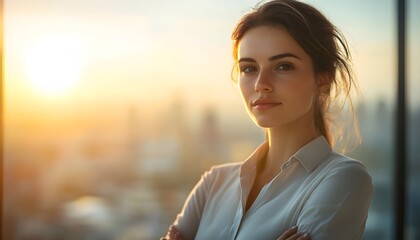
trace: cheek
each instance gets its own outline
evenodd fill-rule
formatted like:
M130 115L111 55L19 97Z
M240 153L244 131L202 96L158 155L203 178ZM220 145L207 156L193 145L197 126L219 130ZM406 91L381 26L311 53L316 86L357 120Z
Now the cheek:
M313 103L313 101L315 93L315 81L313 80L308 80L306 81L297 81L290 85L289 85L287 89L285 89L284 93L287 93L289 102L291 104L296 106L294 107L302 108L303 112L309 110Z
M239 88L242 96L245 101L247 101L252 93L252 89L249 82L245 81L243 81L239 80L238 83Z

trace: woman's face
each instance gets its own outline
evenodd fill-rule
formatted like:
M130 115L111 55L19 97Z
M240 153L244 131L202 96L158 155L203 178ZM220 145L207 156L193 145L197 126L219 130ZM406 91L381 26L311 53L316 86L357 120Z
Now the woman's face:
M291 126L291 124L303 121L313 123L313 109L317 85L311 59L300 46L289 34L285 28L281 27L260 26L247 31L239 43L238 50L238 60L239 74L238 83L248 112L255 123L259 126L265 128L274 128Z

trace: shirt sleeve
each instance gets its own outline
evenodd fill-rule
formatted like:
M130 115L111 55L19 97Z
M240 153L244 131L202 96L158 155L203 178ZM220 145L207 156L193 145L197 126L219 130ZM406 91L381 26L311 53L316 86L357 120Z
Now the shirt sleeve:
M374 190L371 178L364 165L356 161L342 162L330 172L319 184L312 193L304 205L301 213L298 218L297 224L299 231L309 233L312 240L335 239L350 240L361 239L364 231L368 210Z
M172 224L181 234L183 240L194 239L198 229L203 211L206 201L208 193L208 187L210 183L212 174L211 175L212 170L211 170L204 173L199 181L190 193L185 202L182 210L177 216L176 221Z

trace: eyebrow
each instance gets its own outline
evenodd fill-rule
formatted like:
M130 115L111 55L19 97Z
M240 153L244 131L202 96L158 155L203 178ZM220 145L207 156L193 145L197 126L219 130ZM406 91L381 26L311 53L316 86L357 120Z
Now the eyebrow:
M294 54L287 52L289 53L284 53L275 55L271 57L267 60L272 61L279 59L288 57L292 57L301 60L299 57ZM252 58L241 58L237 61L240 62L256 62L256 60Z

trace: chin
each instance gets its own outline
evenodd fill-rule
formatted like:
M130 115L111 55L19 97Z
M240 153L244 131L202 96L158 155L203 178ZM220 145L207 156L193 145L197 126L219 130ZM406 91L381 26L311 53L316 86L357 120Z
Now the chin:
M275 122L271 120L261 120L261 119L259 120L255 119L253 120L255 124L259 127L264 128L271 128L279 125L279 122L277 121Z
M275 128L284 126L289 125L294 121L290 119L278 118L253 118L253 122L258 126L262 128L268 129L269 128Z

